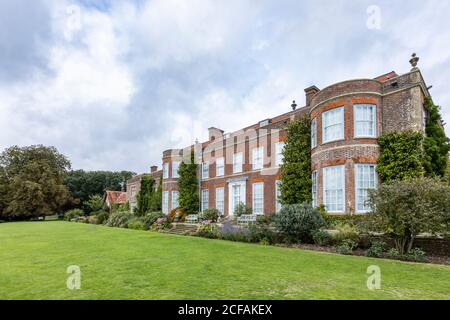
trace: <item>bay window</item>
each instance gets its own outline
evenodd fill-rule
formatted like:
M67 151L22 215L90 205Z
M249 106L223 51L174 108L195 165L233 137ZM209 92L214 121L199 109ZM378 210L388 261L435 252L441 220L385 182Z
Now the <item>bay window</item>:
M175 161L173 162L172 163L172 178L179 178L178 169L179 171L180 161Z
M315 148L317 145L317 120L315 117L311 122L311 148Z
M311 176L312 182L312 205L313 207L317 207L317 171L313 171Z

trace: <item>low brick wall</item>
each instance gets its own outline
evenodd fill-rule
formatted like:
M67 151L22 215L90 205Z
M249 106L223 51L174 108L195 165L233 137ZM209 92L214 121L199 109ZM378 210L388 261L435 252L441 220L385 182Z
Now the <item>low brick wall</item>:
M427 255L444 256L450 257L450 238L446 238L442 239L438 238L427 238L419 237L414 240L413 247L417 247L424 251ZM394 247L394 243L392 239L384 236L379 236L375 237L371 237L372 241L376 239L386 242L388 247ZM370 241L364 241L363 247L370 246Z

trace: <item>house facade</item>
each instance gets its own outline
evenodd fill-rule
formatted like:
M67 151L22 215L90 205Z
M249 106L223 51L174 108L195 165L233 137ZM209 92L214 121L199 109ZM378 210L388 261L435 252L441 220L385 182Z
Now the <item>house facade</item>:
M137 196L140 191L141 187L141 181L142 177L146 174L141 174L133 177L127 181L127 197L129 204L131 213L135 211L134 210L137 206ZM155 187L157 188L160 184L160 179L162 175L162 170L158 170L158 166L152 166L150 172L150 174L153 178L155 182Z
M425 129L426 112L425 99L429 94L420 70L414 66L410 72L401 75L391 72L374 79L358 79L345 81L333 84L321 90L314 86L305 89L306 105L298 109L294 101L291 111L273 118L266 119L236 132L227 133L217 128L209 128L209 140L191 145L184 149L172 149L164 151L162 160L163 164L163 210L166 214L178 206L178 168L184 156L194 149L196 159L199 164L199 193L201 210L208 208L217 208L226 216L232 215L236 204L243 203L251 207L254 214L269 214L278 212L281 207L279 200L280 167L283 162L282 152L286 138L286 127L290 122L302 116L308 116L311 121L311 167L313 205L325 205L329 213L340 214L362 214L368 211L367 203L368 191L377 186L376 164L379 153L377 137L384 132L410 130L421 131Z

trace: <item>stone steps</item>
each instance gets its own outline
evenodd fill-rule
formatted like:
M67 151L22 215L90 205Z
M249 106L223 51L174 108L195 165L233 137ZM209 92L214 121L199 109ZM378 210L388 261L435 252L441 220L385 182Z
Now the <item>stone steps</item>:
M173 223L171 229L165 232L172 234L183 235L195 233L198 229L199 225L197 224L174 223Z

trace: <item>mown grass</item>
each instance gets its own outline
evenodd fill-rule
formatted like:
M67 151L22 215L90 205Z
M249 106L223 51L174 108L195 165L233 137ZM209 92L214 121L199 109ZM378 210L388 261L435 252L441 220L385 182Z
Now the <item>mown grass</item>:
M346 256L293 249L178 236L83 224L54 221L46 222L0 223L0 299L450 299L450 266L419 264L352 256ZM70 290L66 288L67 268L70 264L81 267L81 290ZM368 275L366 271L371 264L381 267L381 290L369 290L366 285Z

